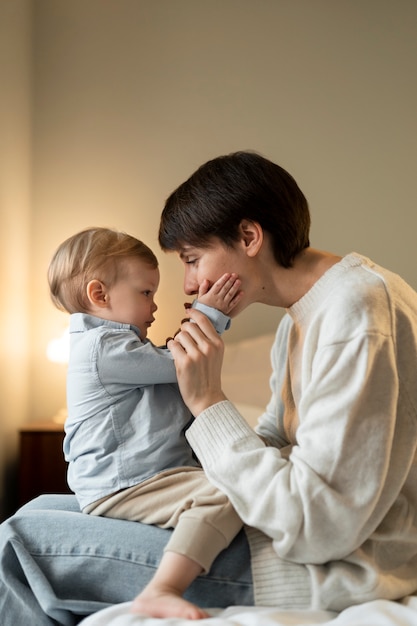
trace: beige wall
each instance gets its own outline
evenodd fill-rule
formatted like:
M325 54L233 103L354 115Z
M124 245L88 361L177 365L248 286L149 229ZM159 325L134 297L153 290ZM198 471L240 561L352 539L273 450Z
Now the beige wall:
M417 289L416 246L416 109L417 4L412 0L121 0L33 0L33 190L31 212L19 221L25 232L31 227L30 259L25 267L31 283L30 300L25 310L31 329L27 348L31 363L29 390L22 381L22 394L31 393L27 419L50 417L64 402L64 370L46 361L45 344L64 327L65 316L53 309L48 297L45 274L52 251L63 238L88 225L108 225L127 230L151 244L160 258L162 277L158 302L160 309L151 337L159 343L176 328L182 313L182 269L174 256L161 254L156 243L159 215L166 196L201 163L219 154L245 148L256 149L290 170L310 200L313 222L312 245L344 254L355 249L400 273ZM235 320L226 341L272 331L281 313L257 305ZM9 301L9 315L14 316L22 301ZM19 32L19 40L28 35L25 22Z
M30 69L31 19L30 2L26 0L0 3L0 203L0 378L0 518L13 507L13 496L15 489L15 465L17 446L17 427L28 419L29 386L28 367L31 350L28 323L31 306L29 294L30 243L29 239L31 223L30 204L30 174L31 144L30 121L31 114Z

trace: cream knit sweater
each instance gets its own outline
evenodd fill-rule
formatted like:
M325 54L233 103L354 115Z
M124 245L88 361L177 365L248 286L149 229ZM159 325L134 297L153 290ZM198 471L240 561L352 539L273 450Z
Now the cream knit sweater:
M268 446L256 435L229 401L218 403L200 414L186 434L211 481L227 494L246 525L250 544L256 604L284 607L341 610L347 606L377 598L397 599L417 590L417 294L398 277L357 254L350 254L328 271L301 300L291 307L280 324L272 351L271 399L256 429Z

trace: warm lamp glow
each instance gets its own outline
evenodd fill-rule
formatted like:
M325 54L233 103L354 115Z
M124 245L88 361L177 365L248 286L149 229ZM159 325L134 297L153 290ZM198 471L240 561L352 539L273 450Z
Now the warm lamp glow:
M60 337L52 339L48 343L46 352L48 360L57 363L67 364L69 359L69 328L66 328Z
M69 349L70 345L69 336L69 328L67 327L63 332L61 336L53 339L48 342L46 352L48 360L55 363L68 364L69 358ZM53 421L60 424L64 424L67 416L67 409L62 407L53 418Z

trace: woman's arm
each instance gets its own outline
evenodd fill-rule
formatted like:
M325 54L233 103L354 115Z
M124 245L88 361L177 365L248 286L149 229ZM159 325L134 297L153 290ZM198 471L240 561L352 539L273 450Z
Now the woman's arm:
M373 344L375 357L371 366L369 359L358 360L359 339L333 353L330 363L322 352L319 373L309 386L317 400L303 405L296 443L287 450L263 446L227 401L207 408L187 432L187 437L211 482L226 493L244 522L263 531L273 539L276 552L283 558L300 562L320 563L340 558L356 549L379 524L397 496L402 484L403 475L413 455L414 443L405 444L404 436L399 446L394 432L396 385L395 377L389 370L389 340L380 339ZM350 380L341 375L337 364L346 357L346 350L351 352ZM360 386L360 403L354 401L351 391L354 386ZM327 400L331 395L335 401L329 404Z
M211 482L227 494L245 523L260 529L273 539L276 551L280 556L300 562L321 562L339 558L361 545L383 519L401 488L403 474L413 453L413 443L397 442L395 428L397 389L391 338L371 333L354 337L345 343L325 346L315 361L316 366L299 407L299 426L296 439L287 451L265 446L226 399L220 384L222 345L208 325L184 324L179 342L171 345L184 398L197 417L187 436Z

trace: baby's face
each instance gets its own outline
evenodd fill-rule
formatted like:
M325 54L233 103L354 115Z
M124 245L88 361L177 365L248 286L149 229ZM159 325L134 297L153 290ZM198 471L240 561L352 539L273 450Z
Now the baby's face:
M154 314L157 308L154 298L159 285L160 276L158 268L154 268L140 259L134 257L123 261L123 270L118 277L115 283L108 291L109 302L108 311L111 319L116 322L130 324L139 328L141 340L146 338L148 329L155 319Z

